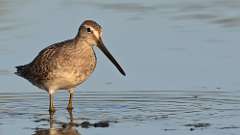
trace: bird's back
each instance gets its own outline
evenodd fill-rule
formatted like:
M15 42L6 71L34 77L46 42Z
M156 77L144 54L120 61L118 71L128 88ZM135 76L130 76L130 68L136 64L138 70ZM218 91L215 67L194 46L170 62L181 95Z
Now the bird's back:
M16 74L28 80L33 84L40 88L48 90L49 89L67 89L75 86L83 82L92 72L95 68L96 64L96 59L95 54L93 50L90 46L83 43L78 46L74 39L69 40L54 44L42 50L32 62L28 64L21 66L16 66L17 70Z

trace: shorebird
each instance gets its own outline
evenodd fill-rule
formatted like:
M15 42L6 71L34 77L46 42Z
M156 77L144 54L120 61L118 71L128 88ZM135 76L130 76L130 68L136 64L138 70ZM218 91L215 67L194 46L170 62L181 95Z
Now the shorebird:
M33 61L26 65L16 66L17 70L15 73L19 76L24 78L39 88L47 91L49 95L49 112L55 112L54 103L54 93L59 90L68 90L70 95L69 97L67 109L72 110L73 109L72 102L73 95L76 87L85 81L91 74L94 70L96 66L96 56L93 47L96 46L103 52L116 67L122 75L126 75L124 71L108 50L105 46L102 40L102 28L99 24L92 20L85 20L81 25L76 36L73 38L68 40L53 44L40 51L38 55L33 59Z

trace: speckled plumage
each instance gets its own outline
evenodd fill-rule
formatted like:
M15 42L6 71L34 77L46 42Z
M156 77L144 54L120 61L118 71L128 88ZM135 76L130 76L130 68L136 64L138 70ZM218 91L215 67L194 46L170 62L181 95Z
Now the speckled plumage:
M94 70L96 66L96 57L93 48L94 44L95 45L102 50L105 55L109 58L122 74L125 75L124 71L105 47L103 43L101 38L102 30L101 26L94 21L90 20L85 20L82 24L79 29L78 34L72 39L50 45L50 46L42 50L31 63L21 66L16 66L17 70L16 74L26 79L36 86L47 91L50 96L50 111L54 111L53 106L53 99L52 95L58 90L65 89L69 91L70 95L68 108L72 108L72 95L74 91L74 88L86 80Z
M18 69L17 73L22 77L27 79L33 84L42 89L49 91L49 90L70 89L80 84L87 79L90 74L92 73L95 68L96 64L96 59L95 54L92 47L82 41L78 41L75 39L71 39L60 43L54 44L42 50L34 60L29 64L23 66L17 67Z

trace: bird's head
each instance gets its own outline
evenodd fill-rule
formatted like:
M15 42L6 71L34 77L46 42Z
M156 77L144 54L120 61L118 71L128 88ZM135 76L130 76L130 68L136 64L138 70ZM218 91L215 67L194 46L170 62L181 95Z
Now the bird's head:
M99 24L92 20L85 20L81 25L79 29L78 36L81 39L85 41L91 46L97 46L109 59L116 67L120 72L121 74L125 76L126 75L124 71L118 63L105 46L102 40L102 28Z

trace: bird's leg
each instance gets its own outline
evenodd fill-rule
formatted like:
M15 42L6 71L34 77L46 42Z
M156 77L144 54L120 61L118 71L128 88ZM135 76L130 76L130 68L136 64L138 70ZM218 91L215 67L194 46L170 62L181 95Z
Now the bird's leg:
M72 111L70 111L68 110L70 118L70 123L73 123L74 118L73 120L73 115Z
M54 128L54 113L49 111L49 115L50 117L49 116L50 129Z
M53 93L50 93L49 96L50 100L49 107L49 111L50 113L54 113L55 111L54 105L53 101L54 101Z
M69 110L67 111L72 111L73 108L72 103L72 99L73 93L70 93L69 98L68 105L67 109Z
M72 111L73 109L72 101L74 90L72 89L69 90L70 95L69 95L68 108L67 106L68 111Z

